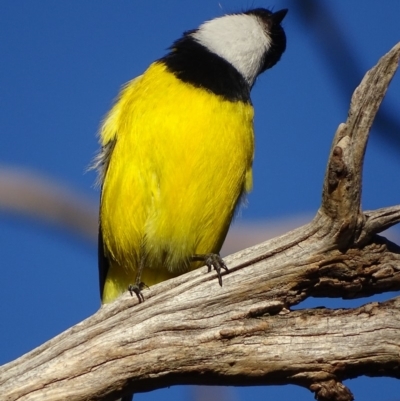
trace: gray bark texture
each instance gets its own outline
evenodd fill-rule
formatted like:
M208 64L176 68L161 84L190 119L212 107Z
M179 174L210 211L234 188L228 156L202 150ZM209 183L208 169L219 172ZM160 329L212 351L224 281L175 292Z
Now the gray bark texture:
M310 296L354 298L400 289L400 247L377 234L400 221L400 205L363 213L360 206L363 161L370 128L398 64L400 52L400 42L369 71L353 94L347 121L339 125L333 141L323 186L322 203L314 219L306 225L279 237L232 255L225 260L231 272L223 275L223 288L218 287L216 273L207 273L207 268L201 268L143 291L146 301L139 304L137 298L126 293L116 301L101 308L97 313L20 358L0 367L0 399L10 401L113 400L124 394L143 392L175 384L247 385L295 384L309 388L318 400L347 401L354 399L351 392L341 381L362 375L400 378L400 296L383 303L369 303L360 308L334 310L325 308L290 310L293 306Z

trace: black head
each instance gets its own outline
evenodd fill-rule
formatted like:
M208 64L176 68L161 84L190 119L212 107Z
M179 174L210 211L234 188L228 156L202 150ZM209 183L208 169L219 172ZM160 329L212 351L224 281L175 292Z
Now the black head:
M276 12L272 12L263 8L258 8L247 11L246 14L257 16L262 22L265 28L266 33L271 37L272 41L270 49L267 51L260 73L274 66L280 59L286 48L286 35L281 25L281 23L288 11L288 9L283 9Z

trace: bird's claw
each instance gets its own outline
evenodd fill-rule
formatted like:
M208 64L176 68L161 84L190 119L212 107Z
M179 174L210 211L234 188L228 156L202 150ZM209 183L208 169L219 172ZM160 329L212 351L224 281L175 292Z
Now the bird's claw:
M128 287L128 289L131 295L136 294L137 297L140 303L145 301L142 291L145 288L149 288L145 283L141 282L139 283L134 285L130 284Z
M222 280L221 271L222 269L228 272L230 272L229 271L225 263L219 254L211 253L210 254L198 255L193 255L192 260L200 261L204 261L205 265L208 267L208 271L209 273L212 269L212 268L216 271L218 278L219 285L222 286Z

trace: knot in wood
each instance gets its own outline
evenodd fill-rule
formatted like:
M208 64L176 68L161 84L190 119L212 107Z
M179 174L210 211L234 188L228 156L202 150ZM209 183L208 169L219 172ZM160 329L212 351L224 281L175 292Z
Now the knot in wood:
M347 168L343 159L343 150L340 146L336 146L333 150L329 165L328 176L329 194L336 189L341 179L347 175Z
M319 401L350 401L354 400L354 397L350 390L340 382L333 380L329 380L329 381L314 383L310 385L310 390L315 393L315 398Z

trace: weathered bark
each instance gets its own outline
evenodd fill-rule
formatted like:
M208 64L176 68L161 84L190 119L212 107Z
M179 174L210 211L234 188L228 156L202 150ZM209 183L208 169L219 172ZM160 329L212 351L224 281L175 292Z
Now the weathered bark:
M351 392L340 381L362 375L400 377L400 297L384 303L371 303L359 308L342 310L316 309L291 311L290 307L310 296L353 298L400 289L400 247L376 234L400 221L400 206L365 212L360 209L362 165L370 127L398 63L400 48L398 43L365 77L353 96L347 122L340 125L334 139L323 188L322 205L312 222L287 234L238 253L225 259L231 271L223 276L224 286L219 288L214 273L209 273L203 268L158 285L145 292L146 302L138 304L137 298L126 294L115 302L100 309L96 314L22 357L0 368L0 392L6 400L112 400L121 394L146 391L174 384L214 384L225 385L284 384L293 383L310 388L319 400L352 400Z

